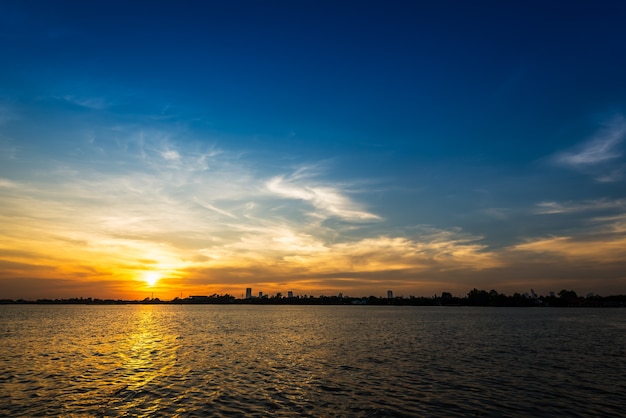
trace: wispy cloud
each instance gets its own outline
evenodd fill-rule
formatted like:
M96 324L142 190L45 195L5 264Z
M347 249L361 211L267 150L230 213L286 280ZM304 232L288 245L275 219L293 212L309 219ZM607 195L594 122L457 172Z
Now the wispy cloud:
M302 169L296 171L290 176L277 176L272 178L266 182L266 189L273 194L284 198L301 200L308 202L316 208L318 212L317 215L337 217L349 221L377 221L381 219L378 215L369 212L348 197L346 191L337 185L329 185L319 184L315 182Z
M570 201L566 202L546 201L538 203L536 205L535 214L557 214L574 213L596 211L612 209L626 209L626 199L598 199L596 200L588 200L580 202L574 202Z
M71 95L65 95L60 97L54 97L57 99L76 106L92 110L104 110L111 105L103 98L99 97L86 97Z
M626 136L626 120L622 115L613 119L595 134L593 138L581 145L575 150L567 151L556 154L553 159L557 164L579 170L589 172L600 182L610 182L622 180L624 171L624 165L618 163L623 155L621 146Z
M19 187L19 183L16 182L8 179L2 178L0 178L0 188L15 189Z
M621 157L623 153L617 148L626 136L626 120L620 116L614 120L598 132L592 139L581 146L579 150L572 152L565 152L561 153L556 156L557 161L565 165L578 166L591 165L601 163Z
M237 219L237 216L216 207L195 197L194 196L193 201L199 205L205 208L213 211L233 219Z
M596 176L596 180L601 183L610 183L614 182L619 181L624 178L624 174L626 173L626 166L620 166L622 167L617 167L604 174L599 174Z
M177 150L166 150L161 152L161 156L166 160L175 161L180 161L181 157Z
M621 234L613 234L609 236L597 236L591 235L578 237L564 236L558 236L533 239L521 244L516 245L511 248L514 251L520 251L533 253L543 255L557 255L566 259L574 259L579 262L589 263L590 262L598 264L619 262L623 263L626 258L626 238ZM558 261L552 258L553 263Z

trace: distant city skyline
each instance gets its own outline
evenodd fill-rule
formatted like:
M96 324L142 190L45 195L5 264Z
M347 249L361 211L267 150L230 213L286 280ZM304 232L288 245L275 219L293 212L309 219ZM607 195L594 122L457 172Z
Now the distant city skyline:
M300 299L334 299L352 301L352 304L362 304L355 301L368 299L389 300L407 300L418 299L422 301L428 300L441 302L442 301L455 301L483 297L499 298L504 297L506 301L518 298L536 300L542 303L543 299L550 300L557 298L564 300L574 300L581 301L585 299L590 300L601 300L617 302L618 305L611 304L603 305L583 305L587 306L624 306L626 294L606 294L602 295L592 292L580 294L574 289L562 289L557 292L552 290L545 293L537 293L534 289L520 290L509 294L501 293L495 289L479 289L475 287L459 295L444 291L429 295L401 294L396 296L392 290L387 290L385 295L345 294L341 291L337 294L317 294L313 292L309 294L296 294L290 290L273 293L266 293L261 290L254 296L252 288L246 288L239 298L234 294L193 294L185 295L181 293L173 298L164 298L153 293L142 298L130 299L101 298L93 295L64 298L54 298L46 297L30 299L24 299L0 298L0 303L19 303L48 302L57 303L62 301L75 303L115 302L134 303L155 301L160 302L190 301L200 303L213 300L221 303L237 300L242 301L265 300Z
M0 305L38 304L107 305L152 305L156 304L177 305L201 304L222 305L229 304L278 305L374 305L427 307L442 306L512 307L540 307L557 308L561 307L610 308L626 307L626 295L596 295L592 292L585 295L578 295L576 291L563 289L556 294L552 290L546 295L539 295L532 289L528 292L506 295L495 290L473 289L465 295L454 295L448 292L427 296L394 296L391 290L387 290L387 296L364 295L358 296L342 295L295 295L289 290L286 296L279 292L273 295L264 294L261 290L258 297L251 296L251 288L246 288L246 297L238 298L234 295L227 294L197 295L182 296L170 300L152 296L139 300L104 299L88 297L56 299L44 298L33 300L24 300L0 299Z
M604 294L626 294L626 2L610 0L595 2L483 1L393 2L150 2L8 1L0 3L0 299L68 298L91 295L103 298L141 299L153 293L167 300L182 294L238 294L247 287L267 293L321 294L403 295L462 294L475 287L511 293L532 287L539 294L566 289Z

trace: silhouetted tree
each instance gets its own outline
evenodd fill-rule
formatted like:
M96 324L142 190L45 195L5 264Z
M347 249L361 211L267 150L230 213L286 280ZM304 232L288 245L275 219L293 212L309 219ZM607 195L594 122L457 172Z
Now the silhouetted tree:
M578 297L576 292L571 290L567 290L563 289L558 294L560 298L567 299L571 299L576 298Z
M479 290L475 288L469 292L467 296L467 304L473 306L488 306L490 298L489 294L484 290Z

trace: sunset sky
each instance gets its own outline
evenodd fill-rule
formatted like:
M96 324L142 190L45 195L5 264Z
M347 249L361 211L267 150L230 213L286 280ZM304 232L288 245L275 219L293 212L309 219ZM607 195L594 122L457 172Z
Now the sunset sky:
M0 7L0 298L23 299L84 297L136 299L226 293L240 297L247 287L267 293L370 295L429 296L447 291L461 297L474 287L506 293L570 289L604 295L626 293L626 2L622 1L358 1L2 1Z

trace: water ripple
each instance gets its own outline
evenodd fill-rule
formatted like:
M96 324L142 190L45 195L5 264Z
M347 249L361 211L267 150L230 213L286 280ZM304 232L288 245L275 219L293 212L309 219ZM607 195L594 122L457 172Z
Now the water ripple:
M0 306L0 367L0 416L142 417L265 416L385 417L408 416L577 416L620 415L626 400L624 334L618 332L626 321L622 310L586 310L446 308L229 306L34 306Z

